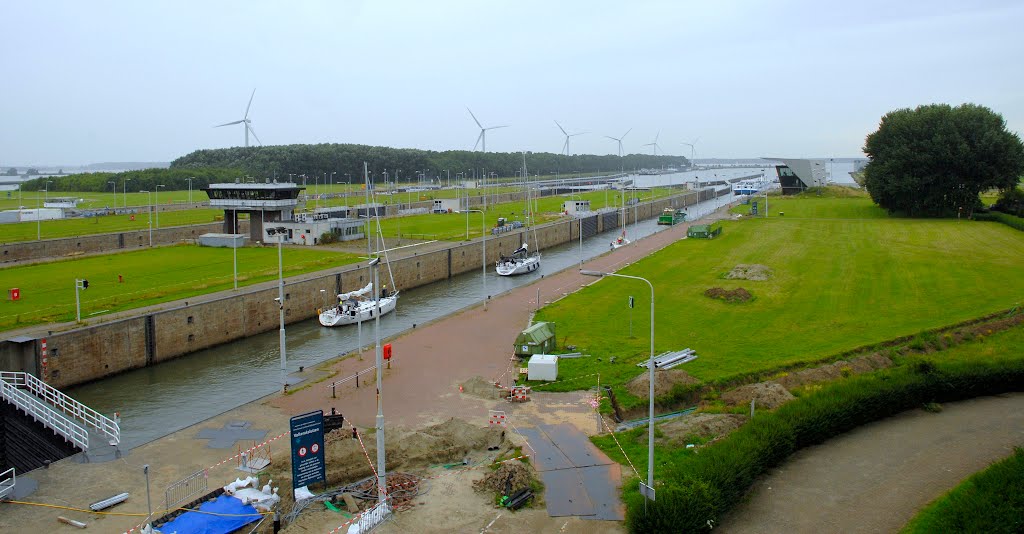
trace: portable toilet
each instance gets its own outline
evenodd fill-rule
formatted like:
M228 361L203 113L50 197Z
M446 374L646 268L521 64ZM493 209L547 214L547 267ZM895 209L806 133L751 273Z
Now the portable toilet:
M527 380L534 380L553 381L557 379L558 369L558 356L549 354L534 354L530 359L527 366L528 372Z
M554 350L556 345L554 323L544 322L538 322L521 332L515 341L514 354L519 357L530 356L537 354L545 354Z

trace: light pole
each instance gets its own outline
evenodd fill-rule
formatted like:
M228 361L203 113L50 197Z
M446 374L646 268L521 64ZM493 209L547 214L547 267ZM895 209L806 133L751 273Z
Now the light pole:
M127 199L126 188L127 182L131 180L131 178L125 178L123 182L123 190L125 209L127 210L128 205L127 204Z
M152 228L153 218L151 208L151 192L147 190L140 190L139 193L147 193L148 222L149 230L149 246L152 247Z
M188 179L187 177L188 185L188 201L191 206L192 203L192 182L194 179L194 177L189 177Z
M47 180L45 183L44 196L44 208L46 202L48 198L48 187L52 182L51 180Z
M487 298L486 283L486 271L487 267L486 248L486 240L487 242L485 227L485 212L481 210L467 209L467 230L468 228L468 212L476 212L481 214L482 247L482 280L483 292L485 303ZM467 231L467 240L468 238L468 229Z
M76 279L75 282L76 309L76 322L81 322L80 301L79 290L83 288L84 279Z
M155 217L156 219L156 228L159 229L159 213L158 209L159 203L159 189L166 187L162 184L157 184L155 191L155 197L156 201L154 206L154 210L156 213Z
M37 192L37 208L36 212L37 226L37 241L41 240L41 213L40 204L38 196L38 190Z
M282 244L287 231L284 227L278 227L275 229L268 229L268 234L272 235L276 233L278 236L279 282L279 297L274 299L279 305L279 322L280 326L279 331L280 365L282 390L286 390L287 386L286 369L287 362L286 357L286 343L285 322L283 268Z
M580 273L587 276L603 277L610 276L643 281L648 285L651 291L650 318L651 323L650 342L650 352L648 365L649 373L649 425L648 462L647 491L641 486L641 493L650 500L654 500L653 478L654 468L654 386L655 382L654 343L654 288L650 281L645 278L635 276L581 269Z
M380 298L381 292L379 288L379 258L374 258L368 265L374 268L373 287L375 298L375 336L376 340L375 355L377 398L376 433L377 459L377 477L378 497L381 502L387 498L385 469L386 465L385 459L384 420L382 398L382 379L383 363L380 330Z
M107 183L112 185L112 190L114 197L114 207L116 211L116 184L117 183L112 180L111 180Z

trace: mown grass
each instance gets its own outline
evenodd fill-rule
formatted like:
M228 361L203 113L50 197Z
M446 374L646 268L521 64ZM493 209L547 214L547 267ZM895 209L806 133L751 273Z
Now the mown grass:
M33 222L9 223L0 225L0 242L9 243L36 240L38 234L43 239L63 238L115 232L136 231L148 231L150 224L145 208L141 208L140 213L112 215ZM210 223L214 222L223 214L223 210L207 209L202 208L162 212L158 215L160 228ZM157 229L155 216L152 228Z
M948 493L930 504L900 531L907 534L945 532L1018 533L1024 531L1024 448L1016 447L1013 455L972 476Z
M786 216L725 222L724 235L712 241L691 239L681 241L620 271L624 274L647 277L656 288L655 352L694 348L700 357L683 367L689 374L710 382L723 381L848 350L977 317L1022 303L1024 292L1024 235L998 224L967 221L893 219L880 217L823 219ZM560 380L599 372L603 384L620 385L642 371L634 365L649 355L649 290L642 282L608 277L540 310L535 319L556 322L559 346L572 345L593 357L560 361ZM791 210L798 213L870 211L861 199L793 199ZM738 264L764 264L775 272L768 281L728 280L722 277ZM725 303L702 295L710 287L747 288L755 298L745 303ZM553 391L590 387L594 384L579 380L554 384L544 390ZM615 392L626 409L641 402L618 386ZM633 336L628 336L628 296L634 295Z
M864 424L933 402L946 402L1020 389L1024 381L1024 358L1018 348L1024 344L1024 328L1018 327L981 337L944 351L899 359L895 368L847 378L822 386L807 388L799 397L773 412L763 413L722 440L699 450L655 445L657 502L644 506L635 480L624 482L624 493L627 504L627 523L631 532L680 531L705 531L742 499L749 486L770 468L781 463L797 450L823 441ZM639 428L625 433L596 437L592 440L613 459L625 465L630 462L640 474L647 472L646 428ZM930 532L959 530L938 529Z
M21 301L0 300L0 331L48 322L71 321L75 320L75 278L89 279L90 289L80 291L82 317L134 308L233 288L233 258L231 249L180 245L0 269L0 288L20 288ZM283 253L285 277L358 262L356 255L300 247L288 247ZM277 251L275 247L248 247L238 249L239 287L278 278ZM123 277L124 283L118 282L118 275Z

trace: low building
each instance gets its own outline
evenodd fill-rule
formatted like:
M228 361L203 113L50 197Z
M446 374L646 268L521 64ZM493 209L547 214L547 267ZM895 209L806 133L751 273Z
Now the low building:
M562 203L562 211L568 215L573 215L587 213L591 212L591 205L589 200L569 200Z
M298 195L305 188L294 183L280 183L267 179L265 183L244 183L240 182L213 184L203 190L209 195L211 207L224 209L224 233L235 234L238 229L238 213L249 213L250 229L250 240L261 241L265 236L264 225L276 225L281 222L293 220L293 212L299 203Z
M450 213L460 211L460 199L454 198L448 198L444 199L437 199L433 200L433 213Z
M554 323L546 322L538 322L528 328L520 333L515 342L514 352L516 356L522 357L537 354L545 354L556 349L556 344Z
M783 162L783 165L776 165L776 172L784 195L797 194L809 188L826 186L829 182L826 159L803 159L781 158L763 158Z
M246 234L233 234L213 233L201 234L198 240L201 246L229 248L240 248L245 246L247 238Z

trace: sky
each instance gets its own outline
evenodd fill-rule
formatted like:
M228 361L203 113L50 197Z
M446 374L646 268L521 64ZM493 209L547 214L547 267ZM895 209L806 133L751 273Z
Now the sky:
M1024 128L1023 3L1018 1L656 1L333 1L329 2L191 1L59 1L1 2L0 67L0 165L83 164L110 161L167 161L197 150L243 145L242 126L212 127L242 118L254 88L249 118L264 145L337 142L439 150L472 150L480 132L466 107L486 126L509 125L487 133L487 151L560 151L565 140L554 120L571 132L589 132L571 139L572 153L615 154L615 138L629 130L623 144L627 153L649 152L657 134L661 153L709 158L788 157L860 157L864 140L887 111L931 103L977 103L1002 114L1012 132ZM682 143L697 140L693 151Z

